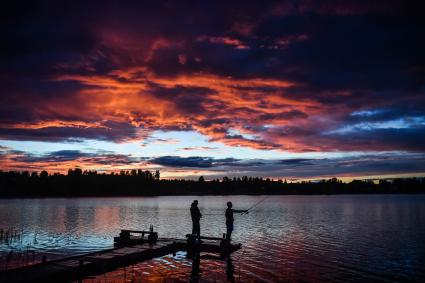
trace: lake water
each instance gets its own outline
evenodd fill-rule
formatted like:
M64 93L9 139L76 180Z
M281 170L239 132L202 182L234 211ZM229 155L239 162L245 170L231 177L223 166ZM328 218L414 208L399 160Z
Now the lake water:
M186 258L184 252L118 269L95 278L88 278L86 282L168 282L196 280L203 282L224 282L228 280L237 282L328 281L338 282L357 281L384 281L425 281L425 195L340 195L336 196L270 196L246 215L235 215L235 227L233 241L243 243L243 249L233 254L230 260L224 261L210 257L201 258L199 275L191 275L192 261ZM226 202L231 199L236 209L245 209L264 199L264 196L220 196L186 197L42 199L0 199L0 229L16 231L18 236L0 243L0 270L13 266L37 262L44 253L50 259L113 247L113 237L119 234L120 229L147 229L152 223L161 237L182 237L191 230L189 207L194 198L198 199L203 217L201 221L201 234L219 237L225 231L224 212Z

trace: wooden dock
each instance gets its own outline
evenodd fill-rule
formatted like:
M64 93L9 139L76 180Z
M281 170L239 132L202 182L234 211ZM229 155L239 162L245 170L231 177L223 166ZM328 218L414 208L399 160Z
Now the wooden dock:
M121 243L114 248L56 260L48 261L41 263L0 272L0 282L61 282L78 281L88 276L99 275L113 270L117 268L163 256L181 251L185 251L189 254L205 252L212 253L216 253L225 256L241 248L241 244L231 244L225 241L221 238L207 237L202 237L202 242L193 241L192 235L187 235L187 239L158 238L153 241L147 241L142 238L132 237L133 242Z

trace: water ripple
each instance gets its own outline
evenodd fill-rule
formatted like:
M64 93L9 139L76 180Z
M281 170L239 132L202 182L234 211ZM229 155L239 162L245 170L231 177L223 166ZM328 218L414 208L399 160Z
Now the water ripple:
M423 263L425 259L425 196L409 196L397 195L371 196L271 196L247 215L235 215L234 241L243 243L243 249L233 254L229 262L208 257L201 259L200 274L192 274L192 260L186 258L185 253L178 253L116 270L96 278L95 281L122 282L131 278L137 281L162 282L166 279L179 282L186 282L194 276L202 282L224 282L233 279L243 282L331 281L335 282L372 281L386 282L403 281L423 281L425 274ZM47 254L49 259L88 252L113 246L112 239L123 229L147 229L151 223L162 237L182 237L192 229L188 208L192 199L187 197L157 197L152 198L108 198L0 200L0 230L14 229L19 232L19 239L0 241L0 270L4 268L8 256L18 265L29 264L28 251L35 251L35 262L43 254ZM247 208L261 200L261 196L234 196L230 197L198 197L202 214L201 230L203 234L218 236L225 232L224 215L225 203L230 199L237 208Z

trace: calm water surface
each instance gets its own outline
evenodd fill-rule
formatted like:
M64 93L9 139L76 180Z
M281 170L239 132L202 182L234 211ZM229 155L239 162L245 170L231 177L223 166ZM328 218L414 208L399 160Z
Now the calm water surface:
M86 279L87 282L168 282L196 280L203 282L221 282L231 280L238 282L327 281L341 282L354 281L419 281L425 282L425 195L344 195L340 196L270 196L247 215L235 215L234 241L243 243L243 249L233 254L230 260L220 260L208 255L203 256L200 265L201 272L196 276L192 273L192 261L186 258L184 252L118 269L98 277ZM151 223L162 237L182 237L191 230L189 207L194 198L199 200L202 214L201 231L204 235L219 236L225 231L224 218L225 202L232 200L235 208L246 209L265 197L260 196L202 197L105 198L45 199L22 199L0 200L0 230L12 229L22 236L0 243L0 270L10 266L28 264L40 260L41 254L46 254L49 259L83 253L113 247L113 238L122 229L147 229Z

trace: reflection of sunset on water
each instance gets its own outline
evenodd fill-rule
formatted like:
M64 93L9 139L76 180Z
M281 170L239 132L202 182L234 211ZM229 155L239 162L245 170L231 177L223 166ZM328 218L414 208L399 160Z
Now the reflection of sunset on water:
M226 231L224 212L227 201L232 201L235 207L245 209L263 201L246 215L235 215L233 241L242 243L242 249L232 254L230 262L221 260L215 255L201 254L199 278L201 282L225 282L231 270L237 282L240 275L241 282L267 280L275 282L304 278L308 281L324 281L350 277L373 278L379 280L414 279L421 275L422 263L420 259L424 251L422 230L415 229L425 214L422 196L397 195L337 196L271 196L265 199L259 196L197 196L203 216L201 223L201 234L220 237ZM113 237L118 236L121 229L147 230L152 223L160 237L182 238L191 231L190 204L195 197L173 196L172 197L94 198L0 200L0 227L13 227L22 232L22 245L20 240L9 244L0 244L0 267L4 265L4 260L12 247L15 252L14 261L20 265L33 263L32 253L28 262L21 259L27 248L35 251L34 262L41 262L41 255L47 255L48 260L110 248L113 246ZM123 282L132 278L136 281L161 282L165 280L187 282L192 273L192 259L186 258L186 253L180 252L175 256L170 255L144 262L138 263L97 276L95 280L88 278L85 282ZM393 270L393 262L399 264L403 269Z

